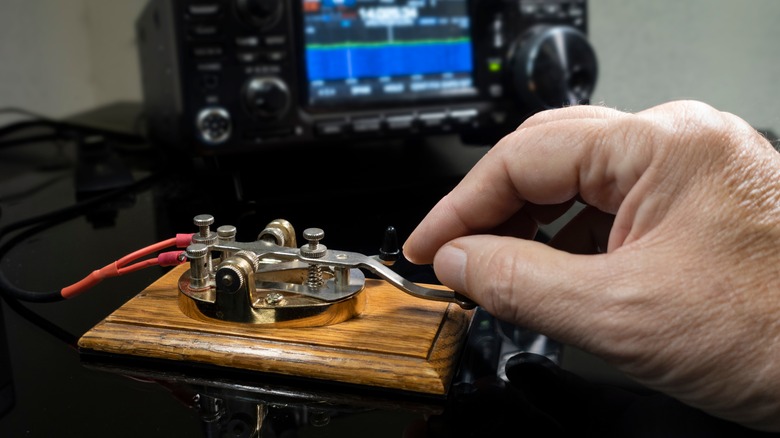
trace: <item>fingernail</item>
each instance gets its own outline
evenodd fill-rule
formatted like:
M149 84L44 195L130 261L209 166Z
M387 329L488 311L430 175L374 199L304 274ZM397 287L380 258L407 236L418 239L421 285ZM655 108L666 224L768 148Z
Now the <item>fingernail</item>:
M437 277L442 283L456 291L461 292L465 290L465 272L467 261L467 254L461 249L452 245L446 245L437 252L434 261L434 266Z

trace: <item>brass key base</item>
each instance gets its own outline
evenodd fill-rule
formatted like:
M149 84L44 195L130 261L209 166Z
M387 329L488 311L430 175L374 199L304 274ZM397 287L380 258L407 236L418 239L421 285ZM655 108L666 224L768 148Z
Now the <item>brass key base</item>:
M246 324L197 319L186 316L179 307L177 281L188 266L182 265L169 272L87 332L78 342L80 350L112 354L206 364L231 368L436 395L446 395L475 310L465 310L454 304L420 299L404 293L382 280L366 279L365 307L359 315L346 321L326 326L302 328L272 328Z

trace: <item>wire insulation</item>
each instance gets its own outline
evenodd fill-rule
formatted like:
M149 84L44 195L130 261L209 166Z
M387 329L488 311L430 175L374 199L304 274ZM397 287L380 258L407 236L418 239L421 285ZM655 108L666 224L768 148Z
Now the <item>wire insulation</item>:
M171 266L182 263L186 260L182 257L183 251L174 251L163 253L154 258L130 264L140 258L148 256L163 249L174 246L181 241L181 237L175 237L143 248L125 256L118 260L100 269L94 271L86 277L78 282L66 287L61 290L61 294L64 299L68 299L80 294L93 287L106 278L120 276L153 266Z

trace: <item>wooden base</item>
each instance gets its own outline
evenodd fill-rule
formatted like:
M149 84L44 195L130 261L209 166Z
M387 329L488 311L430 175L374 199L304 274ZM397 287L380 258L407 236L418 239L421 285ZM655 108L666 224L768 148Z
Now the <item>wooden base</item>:
M254 325L200 321L185 316L178 307L177 281L188 265L183 265L174 269L147 288L85 334L78 342L80 350L196 363L352 384L438 395L447 394L474 311L463 310L457 305L424 300L410 296L381 280L366 279L366 309L360 316L334 325L310 328L270 328Z

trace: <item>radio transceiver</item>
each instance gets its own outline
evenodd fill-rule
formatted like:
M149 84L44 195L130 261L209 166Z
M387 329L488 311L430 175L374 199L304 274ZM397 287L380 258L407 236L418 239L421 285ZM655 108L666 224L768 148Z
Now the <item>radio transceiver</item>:
M587 3L583 0L151 0L137 21L137 28L148 135L153 142L175 145L199 156L309 144L359 142L457 133L466 144L492 144L534 112L544 109L587 102L597 81L597 59L586 37Z

